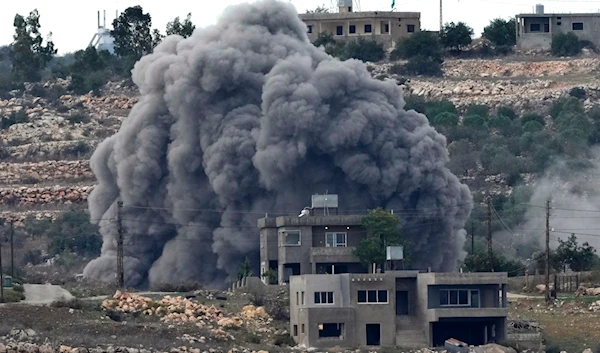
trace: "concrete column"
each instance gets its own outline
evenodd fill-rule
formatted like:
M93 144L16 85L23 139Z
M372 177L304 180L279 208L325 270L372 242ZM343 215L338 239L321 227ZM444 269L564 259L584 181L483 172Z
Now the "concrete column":
M314 263L311 263L311 274L315 274L317 273L316 270L316 262L312 262Z
M346 29L344 35L346 36L350 36L350 32L349 30L350 26L350 22L348 19L346 22ZM313 273L317 273L316 272L313 268Z
M506 288L507 286L506 284L502 284L502 307L505 308L507 307L507 292Z
M284 283L284 268L283 264L278 264L278 284L281 285Z

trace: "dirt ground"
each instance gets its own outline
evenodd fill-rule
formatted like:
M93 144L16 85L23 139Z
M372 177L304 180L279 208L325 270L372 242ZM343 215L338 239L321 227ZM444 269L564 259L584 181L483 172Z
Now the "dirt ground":
M578 298L571 296L559 297L558 301L550 307L546 307L544 300L539 298L529 299L516 299L511 301L509 308L509 319L517 319L530 320L536 322L541 326L545 343L549 347L556 348L560 351L575 352L581 352L588 347L595 352L600 352L600 312L589 312L589 306L591 302L600 300L600 297L582 297Z
M101 300L80 300L84 308L77 309L22 305L23 304L0 306L0 337L7 335L13 329L33 329L37 334L39 343L43 343L47 338L52 345L64 345L75 347L117 346L167 351L174 347L186 346L190 348L199 348L205 351L211 348L226 352L233 347L242 347L255 350L267 349L271 352L285 349L271 346L277 339L277 335L269 335L258 332L250 332L244 327L231 329L230 333L235 337L235 341L224 341L213 338L209 331L211 327L199 328L192 324L184 324L174 325L161 322L158 317L139 314L120 314L120 321L115 321L107 316L107 312L101 308ZM213 305L227 312L238 312L244 305L251 304L252 296L243 294L225 295L227 299L210 299L200 295L193 299L206 305ZM276 319L273 323L279 333L286 334L287 321ZM189 339L183 340L182 336L187 334L199 340L203 337L207 338L205 343L190 343Z

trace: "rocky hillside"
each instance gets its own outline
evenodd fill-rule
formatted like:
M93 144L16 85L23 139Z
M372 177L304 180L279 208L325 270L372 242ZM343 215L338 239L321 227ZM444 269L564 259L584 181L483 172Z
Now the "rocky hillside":
M29 85L25 95L7 100L0 100L0 117L3 117L0 133L0 211L16 213L13 217L22 218L21 214L26 211L43 212L47 215L73 204L83 205L94 186L94 178L88 162L89 157L99 142L116 132L137 100L136 90L121 83L112 83L105 86L97 97L91 94L80 96L65 94L68 82L61 80L45 85ZM521 112L549 105L551 101L567 93L574 87L581 87L586 93L585 107L590 107L600 99L600 58L584 58L569 60L554 60L530 61L507 58L492 60L447 60L444 64L444 77L432 79L419 77L406 80L393 73L395 63L368 64L373 76L379 79L390 78L398 80L407 94L433 99L445 98L451 101L460 109L474 103L489 105L492 109L498 106L510 106ZM491 184L502 184L502 177L490 177L485 181Z

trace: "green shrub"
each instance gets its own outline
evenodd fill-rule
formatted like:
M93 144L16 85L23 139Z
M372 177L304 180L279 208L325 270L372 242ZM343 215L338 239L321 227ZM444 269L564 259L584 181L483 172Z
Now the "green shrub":
M584 89L580 87L574 87L570 90L569 94L572 98L573 97L580 99L585 99L586 97L586 93Z
M552 55L557 56L573 56L578 55L581 51L581 44L577 35L572 32L566 33L561 33L553 35L551 45L551 49Z
M1 128L3 129L7 129L11 126L17 124L25 123L29 121L29 117L24 109L21 110L12 112L7 116L2 117L1 122Z
M481 104L472 104L467 107L467 108L464 115L466 116L473 115L477 115L483 118L487 118L488 116L489 108L487 105Z
M25 299L25 295L23 293L16 291L12 289L5 289L4 292L4 300L0 302L5 303L11 303L18 302Z
M485 119L482 117L478 115L468 115L470 116L465 116L463 119L463 124L465 127L474 128L484 127L486 123Z
M288 334L279 334L274 337L274 341L273 344L277 346L285 346L292 347L296 346L296 344L293 338Z
M553 103L550 109L550 114L555 120L559 116L561 112L566 111L571 112L584 113L583 107L581 103L577 98L573 97L563 97L553 102Z
M67 299L63 297L63 298L58 299L51 303L51 306L57 308L69 308L79 310L83 309L84 306L83 301L77 298L69 299Z
M28 264L37 265L43 262L44 261L41 250L37 249L33 249L35 250L27 250L24 255L23 258L23 262L26 266Z
M354 41L350 41L345 44L344 52L345 57L341 59L355 58L364 62L368 61L373 62L379 62L385 58L385 51L383 45L374 39L365 39L364 37L360 37Z
M496 115L490 119L489 126L493 128L500 129L506 128L510 126L511 122L510 118L507 117L503 115Z
M12 288L15 292L22 293L26 292L25 291L23 286L19 284L14 284Z
M69 253L72 252L83 255L99 255L102 241L98 231L98 226L90 223L89 214L83 210L79 209L72 209L60 214L56 220L49 226L45 233L50 238L49 251L50 254L61 254L61 258L64 256L69 257Z
M439 36L432 32L421 31L413 34L409 37L398 42L395 49L391 52L391 59L408 59L419 56L430 57L441 59L442 50Z
M411 57L408 61L403 67L403 73L407 75L424 76L431 76L435 77L444 75L441 68L442 60L437 58L422 55L418 55L414 57Z
M431 120L431 124L434 126L446 127L450 127L457 126L458 124L459 119L458 115L453 113L447 112L442 112L436 116L432 119Z
M537 121L533 120L531 121L529 121L523 125L523 127L524 131L529 132L535 132L543 130L544 126Z
M81 123L86 123L90 121L90 117L89 116L85 111L81 110L76 110L78 111L71 112L71 114L65 118L72 124Z
M523 116L522 119L523 126L524 126L529 122L535 121L542 125L542 128L545 124L545 120L543 116L536 113L528 113Z
M514 110L511 108L506 106L502 106L497 109L497 113L495 114L499 115L504 116L510 119L510 120L514 120L516 118L516 114Z

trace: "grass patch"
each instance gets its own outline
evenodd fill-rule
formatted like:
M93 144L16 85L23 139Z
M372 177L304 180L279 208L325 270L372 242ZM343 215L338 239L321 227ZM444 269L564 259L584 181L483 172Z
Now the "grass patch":
M79 310L83 309L84 305L83 301L77 298L69 299L61 298L51 303L51 306L57 308L69 308Z

